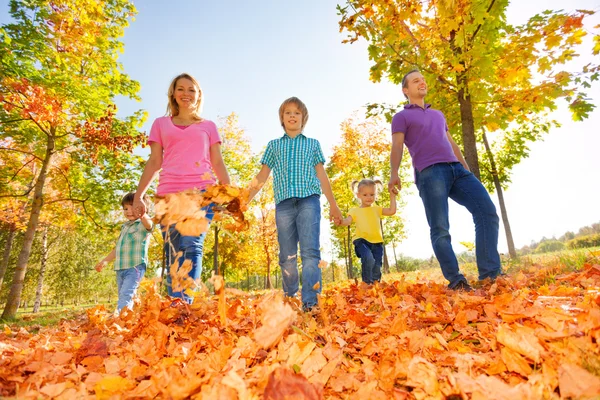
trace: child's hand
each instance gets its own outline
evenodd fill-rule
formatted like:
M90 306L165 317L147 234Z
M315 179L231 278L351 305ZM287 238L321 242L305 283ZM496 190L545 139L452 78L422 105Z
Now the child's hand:
M105 260L100 262L95 266L95 268L97 272L101 272L103 268L106 264Z

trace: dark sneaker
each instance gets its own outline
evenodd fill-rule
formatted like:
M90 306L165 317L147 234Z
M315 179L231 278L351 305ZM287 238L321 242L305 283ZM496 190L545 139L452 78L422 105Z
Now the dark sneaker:
M314 304L315 305L303 304L302 308L303 312L308 313L314 313L314 312L318 311L318 305Z
M452 287L448 287L452 290L457 291L464 291L469 292L473 291L473 289L466 280L462 280L460 281Z

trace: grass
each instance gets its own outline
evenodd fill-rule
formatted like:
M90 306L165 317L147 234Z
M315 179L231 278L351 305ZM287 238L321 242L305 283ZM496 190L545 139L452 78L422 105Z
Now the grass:
M37 333L42 327L57 325L62 319L70 320L78 317L87 309L97 305L98 304L84 304L76 306L74 305L64 306L59 305L55 306L43 307L41 311L37 313L25 310L19 310L17 313L17 318L13 320L6 320L0 319L0 327L7 326L13 331L17 331L21 328L26 328L31 333Z

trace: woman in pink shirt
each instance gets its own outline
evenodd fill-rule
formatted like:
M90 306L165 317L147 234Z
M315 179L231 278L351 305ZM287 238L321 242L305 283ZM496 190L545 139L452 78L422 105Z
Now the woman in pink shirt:
M191 190L204 190L206 186L215 183L215 176L221 184L230 184L230 179L221 154L221 140L216 126L213 122L200 117L203 100L202 91L196 79L189 74L183 73L174 78L169 87L168 94L169 101L166 116L157 118L152 125L148 142L151 150L150 156L146 164L136 191L133 206L139 215L143 215L146 210L146 204L141 200L159 170L159 182L156 195L161 198L168 194ZM202 270L203 245L206 233L196 236L183 236L176 229L174 225L170 225L167 232L163 228L164 248L167 266L171 265L176 259L178 253L182 252L183 256L179 258L179 266L186 260L191 260L192 266L189 276L195 280L200 278ZM182 298L189 303L194 299L183 292L172 292L171 277L167 273L167 288L170 296ZM206 218L210 221L214 215L210 206L206 210Z

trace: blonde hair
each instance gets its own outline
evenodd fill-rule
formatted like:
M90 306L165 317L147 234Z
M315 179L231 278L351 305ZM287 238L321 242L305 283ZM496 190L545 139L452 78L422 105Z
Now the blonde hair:
M169 86L168 93L168 98L169 100L167 108L167 116L175 116L179 115L179 106L176 101L174 95L177 83L179 79L187 79L191 81L197 89L199 95L195 110L192 112L192 116L199 120L203 120L200 115L202 109L203 103L203 93L201 88L198 82L194 77L187 73L181 73L172 80Z
M359 181L357 180L356 180L351 183L351 189L355 196L357 196L360 189L367 186L370 187L375 187L375 193L376 197L377 195L383 188L383 184L380 180L370 179L363 179Z
M294 104L298 107L302 114L302 128L304 128L308 120L308 116L309 116L307 108L305 104L301 100L296 97L290 97L284 101L281 105L279 109L279 115L281 126L284 127L283 119L283 115L285 107L290 104Z

